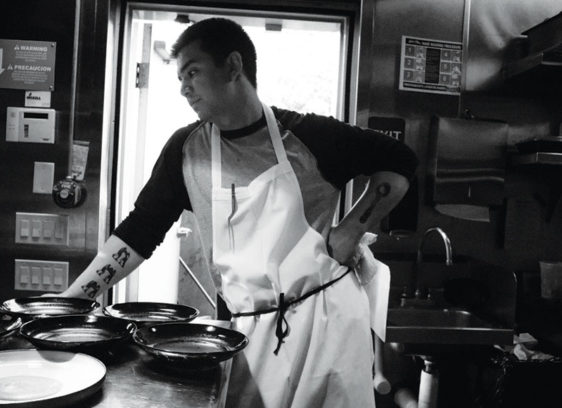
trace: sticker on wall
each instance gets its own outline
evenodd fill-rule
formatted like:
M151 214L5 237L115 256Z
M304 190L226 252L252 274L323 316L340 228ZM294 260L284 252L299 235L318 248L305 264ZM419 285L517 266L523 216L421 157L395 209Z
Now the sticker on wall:
M0 39L0 88L19 89L41 91L54 91L55 67L56 43L54 42Z
M45 91L25 91L25 107L40 107L49 108L51 105L51 92Z
M461 87L462 59L462 42L451 42L421 38L402 36L399 89L405 91L424 92L456 95L460 94Z

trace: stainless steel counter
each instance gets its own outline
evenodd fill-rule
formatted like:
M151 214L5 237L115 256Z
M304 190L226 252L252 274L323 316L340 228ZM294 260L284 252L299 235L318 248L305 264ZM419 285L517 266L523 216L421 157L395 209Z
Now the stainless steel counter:
M94 356L104 362L107 368L106 378L101 389L88 398L67 408L183 408L187 407L208 408L219 408L224 407L231 363L231 359L209 369L193 369L164 367L154 362L145 351L136 345L132 342L116 346L111 350L98 353ZM17 333L0 338L0 350L29 349L36 348Z

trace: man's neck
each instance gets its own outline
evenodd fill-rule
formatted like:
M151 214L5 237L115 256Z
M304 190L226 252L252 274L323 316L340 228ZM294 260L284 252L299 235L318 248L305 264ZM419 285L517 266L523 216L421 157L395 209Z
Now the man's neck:
M240 92L236 96L229 104L229 109L225 111L225 114L220 117L215 119L214 124L221 130L232 130L246 127L254 123L260 119L263 113L262 105L254 88Z

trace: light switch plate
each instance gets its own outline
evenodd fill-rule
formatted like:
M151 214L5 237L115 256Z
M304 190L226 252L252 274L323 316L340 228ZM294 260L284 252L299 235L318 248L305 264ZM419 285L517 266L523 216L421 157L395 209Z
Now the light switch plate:
M69 263L60 261L33 260L25 259L15 259L14 289L19 290L25 290L51 292L60 292L64 290L68 287L68 279Z
M15 242L22 244L55 245L69 245L69 219L68 215L50 214L32 213L16 212L16 221Z
M54 174L55 164L51 162L34 162L33 193L44 194L51 194L52 192L54 181Z

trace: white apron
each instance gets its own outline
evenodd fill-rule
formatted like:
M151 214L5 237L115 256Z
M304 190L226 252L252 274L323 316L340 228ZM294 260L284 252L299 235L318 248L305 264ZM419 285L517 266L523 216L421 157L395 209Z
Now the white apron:
M355 275L350 273L325 289L287 308L280 325L278 308L343 275L348 270L328 255L323 237L306 222L302 197L297 178L287 158L276 120L270 108L264 105L265 116L278 163L258 176L247 186L222 187L221 155L219 130L212 126L212 190L213 262L221 274L223 295L232 314L274 310L270 313L234 318L235 328L246 334L250 341L245 350L234 358L228 394L227 407L261 408L374 407L374 395L372 385L372 348L368 300Z

